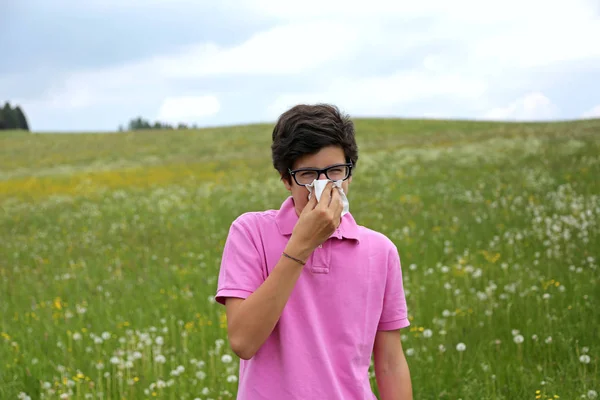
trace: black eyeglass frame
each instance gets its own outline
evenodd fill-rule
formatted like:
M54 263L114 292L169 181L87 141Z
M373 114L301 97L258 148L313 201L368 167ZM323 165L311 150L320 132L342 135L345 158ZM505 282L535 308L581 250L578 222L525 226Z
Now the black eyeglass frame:
M342 181L348 180L352 173L353 163L352 162L348 163L340 164L333 165L323 169L311 168L303 168L295 170L288 169L288 173L292 176L295 182L300 186L306 186L310 184L302 184L298 182L296 177L296 173L301 172L309 171L313 172L317 172L317 179L323 172L327 178L327 179L331 180L328 175L327 171L334 168L339 167L348 167L348 173L346 177Z

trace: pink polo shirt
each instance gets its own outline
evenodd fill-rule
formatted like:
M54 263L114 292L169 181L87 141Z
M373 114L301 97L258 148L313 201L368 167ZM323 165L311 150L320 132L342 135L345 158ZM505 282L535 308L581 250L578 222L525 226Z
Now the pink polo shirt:
M337 231L310 256L274 330L251 360L240 360L238 400L331 400L376 399L370 387L368 373L376 332L380 330L394 330L409 326L399 255L396 247L385 235L356 224L349 212L343 218ZM290 196L283 203L280 209L245 213L232 223L224 249L215 300L223 305L227 297L246 298L262 284L276 265L298 219Z

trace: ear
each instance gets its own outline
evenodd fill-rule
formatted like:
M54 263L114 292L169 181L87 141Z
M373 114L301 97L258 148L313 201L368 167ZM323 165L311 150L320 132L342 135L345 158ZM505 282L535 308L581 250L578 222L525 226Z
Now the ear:
M291 183L290 185L290 180L283 177L281 177L281 180L288 191L291 192L292 188Z

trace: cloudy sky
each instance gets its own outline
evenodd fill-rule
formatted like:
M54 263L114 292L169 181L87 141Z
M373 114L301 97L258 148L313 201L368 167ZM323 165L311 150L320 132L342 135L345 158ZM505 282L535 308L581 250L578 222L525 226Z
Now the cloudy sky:
M151 120L196 123L201 126L274 121L281 112L295 103L332 102L354 116L378 116L523 120L573 119L600 115L600 0L505 0L501 1L447 0L305 0L296 2L275 0L0 0L0 101L7 100L22 105L35 131L113 130L138 115Z

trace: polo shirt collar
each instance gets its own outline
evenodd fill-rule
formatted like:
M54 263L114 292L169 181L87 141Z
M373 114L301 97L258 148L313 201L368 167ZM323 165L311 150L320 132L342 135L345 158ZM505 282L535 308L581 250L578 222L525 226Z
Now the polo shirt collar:
M292 235L293 229L299 218L296 213L294 202L292 197L290 195L282 204L277 213L275 220L279 230L282 235ZM359 241L359 229L356 222L350 213L348 213L342 217L341 224L331 237L351 239Z

